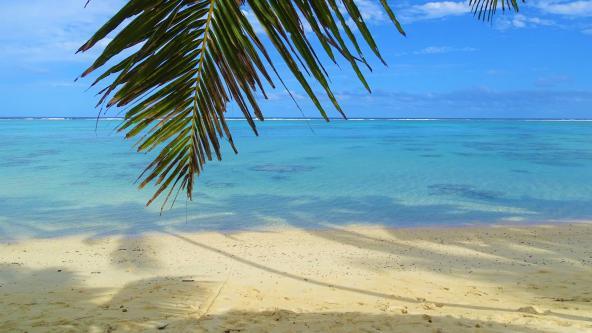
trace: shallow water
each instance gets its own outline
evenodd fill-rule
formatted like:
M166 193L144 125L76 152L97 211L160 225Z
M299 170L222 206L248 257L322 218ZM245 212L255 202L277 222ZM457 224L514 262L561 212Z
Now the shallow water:
M244 121L231 121L240 154L235 156L227 146L223 163L213 162L207 165L205 174L200 178L194 202L178 201L175 208L160 215L159 204L144 208L153 188L138 191L133 182L152 156L135 153L132 141L125 141L114 130L120 120L101 120L95 132L95 120L0 120L0 237L4 239L27 237L47 237L83 233L99 236L118 233L128 234L169 229L182 231L256 229L288 225L314 228L337 224L382 224L390 226L457 225L507 222L520 223L592 219L592 121L462 120L404 121L400 120L350 121L269 121L260 125L261 137L255 137Z

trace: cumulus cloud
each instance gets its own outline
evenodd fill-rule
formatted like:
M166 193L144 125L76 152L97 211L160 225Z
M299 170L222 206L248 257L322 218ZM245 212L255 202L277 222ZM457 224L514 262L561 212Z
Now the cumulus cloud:
M432 1L403 9L402 16L406 22L416 21L441 18L449 16L455 16L464 15L470 13L471 9L466 1Z
M58 7L53 0L31 0L29 1L6 1L0 2L0 31L11 32L0 35L0 57L16 62L22 63L88 61L88 56L74 56L75 52L91 35L95 30L122 6L125 0L109 0L93 1L85 10L84 1L76 0L60 0Z
M517 14L510 17L502 17L496 21L496 28L500 30L506 30L512 28L517 28L517 29L530 27L543 26L552 26L557 25L555 21L538 17L529 17L522 14Z
M476 48L468 47L464 47L460 48L445 46L430 46L416 51L412 53L415 54L419 55L424 54L442 54L456 52L474 52L478 50Z
M566 75L553 75L549 76L540 77L535 81L535 85L541 87L546 88L555 87L571 81L571 77L570 77Z
M569 2L561 1L563 2L555 1L541 1L536 3L536 7L543 11L547 13L568 16L592 16L592 1L588 0L580 0L578 1L567 1Z
M395 54L395 56L418 55L432 55L452 53L465 52L474 52L479 50L473 47L464 47L442 46L427 46L427 47L413 51L409 52L403 52Z
M386 15L381 5L372 0L357 0L356 3L364 20L368 23L372 23L388 21Z

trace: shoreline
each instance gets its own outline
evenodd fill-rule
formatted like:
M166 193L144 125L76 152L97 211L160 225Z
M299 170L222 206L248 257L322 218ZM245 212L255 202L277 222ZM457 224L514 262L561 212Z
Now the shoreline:
M592 225L592 221L579 219L562 219L560 220L546 220L542 222L535 220L522 220L518 221L502 220L491 222L449 223L424 222L415 225L411 224L391 225L365 223L333 224L328 223L311 226L303 226L288 224L273 224L249 228L241 227L235 229L231 228L219 229L196 229L189 231L179 231L181 234L219 234L223 235L232 234L255 233L278 232L299 230L315 232L323 232L338 229L383 229L392 231L434 230L484 228L513 227L532 227L574 225ZM123 230L114 229L106 231L98 232L101 228L95 228L88 230L82 230L58 236L52 235L21 235L11 238L0 238L0 245L15 244L32 241L47 240L57 240L71 238L101 239L105 238L122 237L128 239L135 239L148 236L161 235L171 231L178 232L174 229L182 224L171 224L171 228L153 229L142 230L141 224L139 230L121 229Z
M141 332L145 331L198 332L290 332L294 331L337 332L381 331L386 332L592 332L592 223L564 223L553 224L405 227L359 226L319 229L252 230L239 232L151 233L136 237L113 236L97 238L82 235L45 239L32 239L0 244L0 302L5 309L0 314L0 331L28 332Z

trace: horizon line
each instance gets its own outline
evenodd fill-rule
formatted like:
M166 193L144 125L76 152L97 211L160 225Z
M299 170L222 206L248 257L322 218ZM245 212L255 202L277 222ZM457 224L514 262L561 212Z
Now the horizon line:
M468 121L473 120L509 120L556 121L592 121L592 118L550 118L502 117L424 117L360 117L352 118L330 117L327 119L331 121L382 120L418 121L443 120L464 120ZM99 120L124 120L126 117L100 117L78 116L12 116L4 117L0 116L0 120ZM321 117L270 117L259 121L263 122L267 120L300 120L304 121L309 120L328 120ZM226 120L239 120L246 121L246 119L242 117L227 117Z

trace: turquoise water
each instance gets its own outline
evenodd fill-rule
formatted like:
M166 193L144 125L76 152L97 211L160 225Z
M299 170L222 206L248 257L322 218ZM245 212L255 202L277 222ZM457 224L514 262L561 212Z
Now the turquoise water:
M147 231L171 230L186 231L209 230L260 229L286 225L311 228L349 224L382 224L390 226L457 225L506 222L521 223L592 219L592 122L579 121L457 120L407 121L396 120L335 121L328 124L321 121L269 121L260 125L261 137L254 137L244 121L231 121L240 155L233 155L228 148L223 162L208 163L204 176L200 178L195 202L178 201L174 209L159 214L159 205L144 207L153 189L138 190L133 182L151 156L135 153L132 144L112 130L120 120L101 120L95 132L95 120L0 120L0 232L2 238L45 237L82 233L94 235L135 234Z

